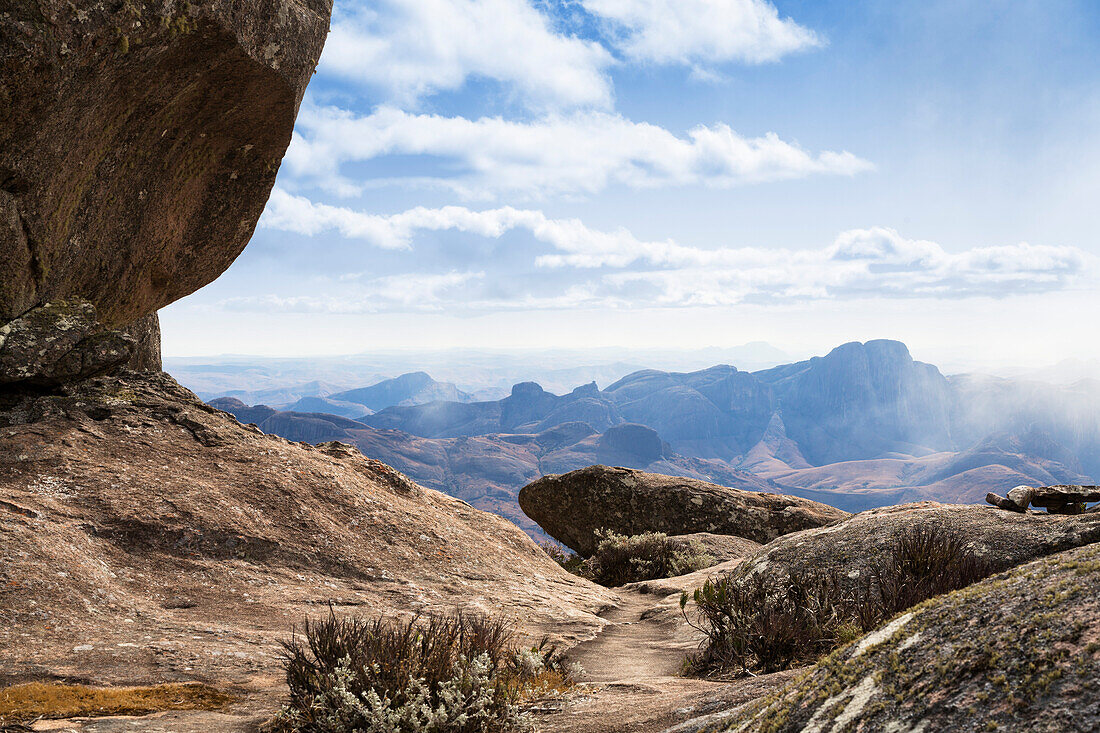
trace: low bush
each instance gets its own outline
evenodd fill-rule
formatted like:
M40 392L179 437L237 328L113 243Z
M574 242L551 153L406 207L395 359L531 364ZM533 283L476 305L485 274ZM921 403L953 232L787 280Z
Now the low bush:
M573 574L580 574L580 569L584 561L583 557L554 542L540 542L539 546L547 555L564 569Z
M688 672L710 676L737 676L749 673L771 672L806 664L865 633L896 614L934 596L962 588L991 575L995 568L969 551L964 542L936 528L910 528L897 536L887 556L871 565L861 584L844 583L834 574L816 570L773 575L738 571L710 580L694 593L695 619L687 616L688 593L681 595L681 609L689 623L706 635L700 652L687 661Z
M526 729L520 705L523 700L571 684L574 673L554 647L545 642L527 650L515 644L512 626L501 619L463 613L425 615L402 621L384 617L369 619L338 617L331 611L325 619L306 621L301 632L282 644L290 700L272 723L272 731L304 733L496 733Z
M598 542L596 552L581 565L579 573L597 583L610 587L620 586L627 583L673 577L714 565L714 561L699 541L685 541L672 538L663 533L651 532L630 536L621 535L609 530L597 530L596 535Z

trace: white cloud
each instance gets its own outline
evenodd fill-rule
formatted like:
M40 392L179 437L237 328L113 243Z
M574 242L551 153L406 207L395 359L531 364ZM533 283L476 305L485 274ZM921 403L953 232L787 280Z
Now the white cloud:
M244 311L310 313L372 313L394 311L439 311L469 284L485 277L483 272L452 272L439 274L409 273L375 278L356 285L354 298L343 294L339 296L238 296L221 300L217 305L225 310Z
M1094 259L1076 247L1026 244L974 248L951 254L936 242L908 239L888 227L842 231L830 245L816 249L741 247L697 248L670 241L642 241L623 228L608 232L591 229L576 219L550 219L541 211L508 207L476 211L456 205L434 209L420 207L389 216L367 215L340 207L320 206L277 189L261 222L262 226L312 234L332 231L382 247L410 247L418 230L452 230L496 238L512 230L523 230L555 251L538 256L535 264L548 270L610 268L619 270L574 284L563 301L527 296L509 300L494 299L469 291L450 301L454 307L476 310L549 307L546 303L616 307L631 305L677 306L728 305L746 302L779 303L805 299L1002 297L1024 293L1057 291L1071 287L1095 266ZM442 301L428 282L422 288L428 294L418 307L438 307ZM384 293L376 280L370 298ZM469 282L445 282L450 287Z
M601 44L555 33L548 20L525 0L378 0L351 11L337 12L320 64L321 73L330 74L382 90L390 100L406 106L435 91L459 89L471 76L504 82L535 107L611 106L612 92L606 69L614 60Z
M608 20L619 37L616 45L632 60L691 65L699 63L734 61L761 63L775 61L790 53L822 45L822 38L788 18L780 18L776 7L765 0L581 0L587 10Z
M852 175L874 167L848 151L811 153L770 133L756 138L743 137L726 125L696 126L682 138L657 125L630 121L617 114L594 112L547 116L532 122L509 121L495 117L475 119L409 113L385 106L364 117L331 107L303 108L286 162L289 172L345 194L360 188L339 173L342 164L393 155L435 156L459 163L456 175L441 175L427 179L431 184L448 187L471 197L506 192L540 195L559 193L595 193L615 183L634 188L695 185L723 187L825 174Z

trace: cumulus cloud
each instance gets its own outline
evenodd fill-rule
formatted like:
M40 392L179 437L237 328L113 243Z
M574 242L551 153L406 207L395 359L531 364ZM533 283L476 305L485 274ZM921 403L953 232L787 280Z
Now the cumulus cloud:
M331 107L304 108L286 161L290 174L311 179L338 192L356 192L356 184L340 175L341 165L393 155L435 156L454 163L455 172L429 178L430 182L473 197L510 192L533 195L595 193L615 184L636 188L695 185L720 187L797 178L820 174L851 175L874 168L870 163L846 151L812 153L771 133L758 137L744 137L725 124L699 125L682 137L654 124L630 121L617 114L596 112L550 115L528 123L493 117L475 119L411 113L384 106L363 117Z
M613 61L611 54L600 44L555 32L547 18L525 0L380 0L341 12L338 8L319 68L320 72L379 89L392 101L406 106L433 92L459 89L471 76L504 82L531 106L554 109L575 106L610 107L613 93L605 70Z
M535 263L548 271L577 270L579 280L566 293L551 300L527 295L509 300L493 299L469 290L450 302L455 308L484 309L562 307L686 306L779 303L808 299L1002 297L1028 292L1048 292L1067 289L1096 264L1078 247L1020 244L948 252L935 242L905 238L895 230L881 227L843 231L829 245L814 249L746 247L699 248L668 241L644 241L622 227L611 232L592 229L575 219L550 219L542 211L509 207L475 211L465 207L417 208L389 216L368 215L338 207L316 205L277 189L260 225L313 235L332 231L382 247L411 247L418 230L450 230L497 238L510 231L523 230L553 251L538 256ZM417 306L438 307L445 301L425 284L426 299ZM468 284L469 278L458 282L438 281L440 287ZM601 270L594 278L583 274L585 270ZM377 284L368 297L382 293Z
M736 61L756 64L775 61L788 54L822 45L822 39L812 31L787 18L780 18L776 7L765 0L581 0L588 11L609 21L616 38L616 45L629 59L659 63L695 64Z

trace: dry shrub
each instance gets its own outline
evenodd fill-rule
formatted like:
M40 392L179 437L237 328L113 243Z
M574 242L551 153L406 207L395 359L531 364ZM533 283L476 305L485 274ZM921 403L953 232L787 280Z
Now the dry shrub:
M291 699L274 721L273 730L303 733L349 733L360 730L393 733L484 733L519 730L525 726L519 705L524 699L567 686L574 676L555 647L545 642L527 650L515 644L512 626L502 619L467 613L429 614L402 621L382 616L373 619L339 618L331 611L326 618L305 622L302 632L284 643L284 658Z
M697 540L687 541L671 538L661 532L648 532L631 536L622 535L609 530L597 530L595 534L598 541L596 552L582 564L580 574L601 585L615 587L629 583L673 577L696 571L714 565L714 560Z
M138 715L167 710L219 709L234 701L234 697L207 685L196 683L179 683L142 687L105 688L76 685L37 682L11 686L0 690L0 724L44 718L56 719L60 718L114 715Z
M561 545L554 542L539 542L539 547L553 560L568 572L579 575L584 558Z
M771 672L810 663L839 646L854 639L902 611L935 596L964 587L991 575L995 568L968 550L965 542L935 527L912 527L897 535L887 557L872 564L861 585L844 584L835 574L818 571L795 572L773 575L736 571L706 582L694 595L696 617L687 621L706 635L700 652L687 661L688 672L710 676L734 676L759 672ZM685 616L688 594L681 595L681 609Z

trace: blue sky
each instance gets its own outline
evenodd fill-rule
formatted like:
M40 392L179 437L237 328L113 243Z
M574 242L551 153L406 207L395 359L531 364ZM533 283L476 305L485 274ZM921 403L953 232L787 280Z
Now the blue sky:
M1092 2L769 2L758 0L337 0L331 33L266 212L248 249L220 280L163 311L166 354L332 354L378 349L451 347L723 346L762 339L796 351L820 350L845 340L887 337L905 339L920 357L970 363L1045 363L1071 356L1100 357L1092 326L1100 312L1096 286L1100 184L1100 6Z

